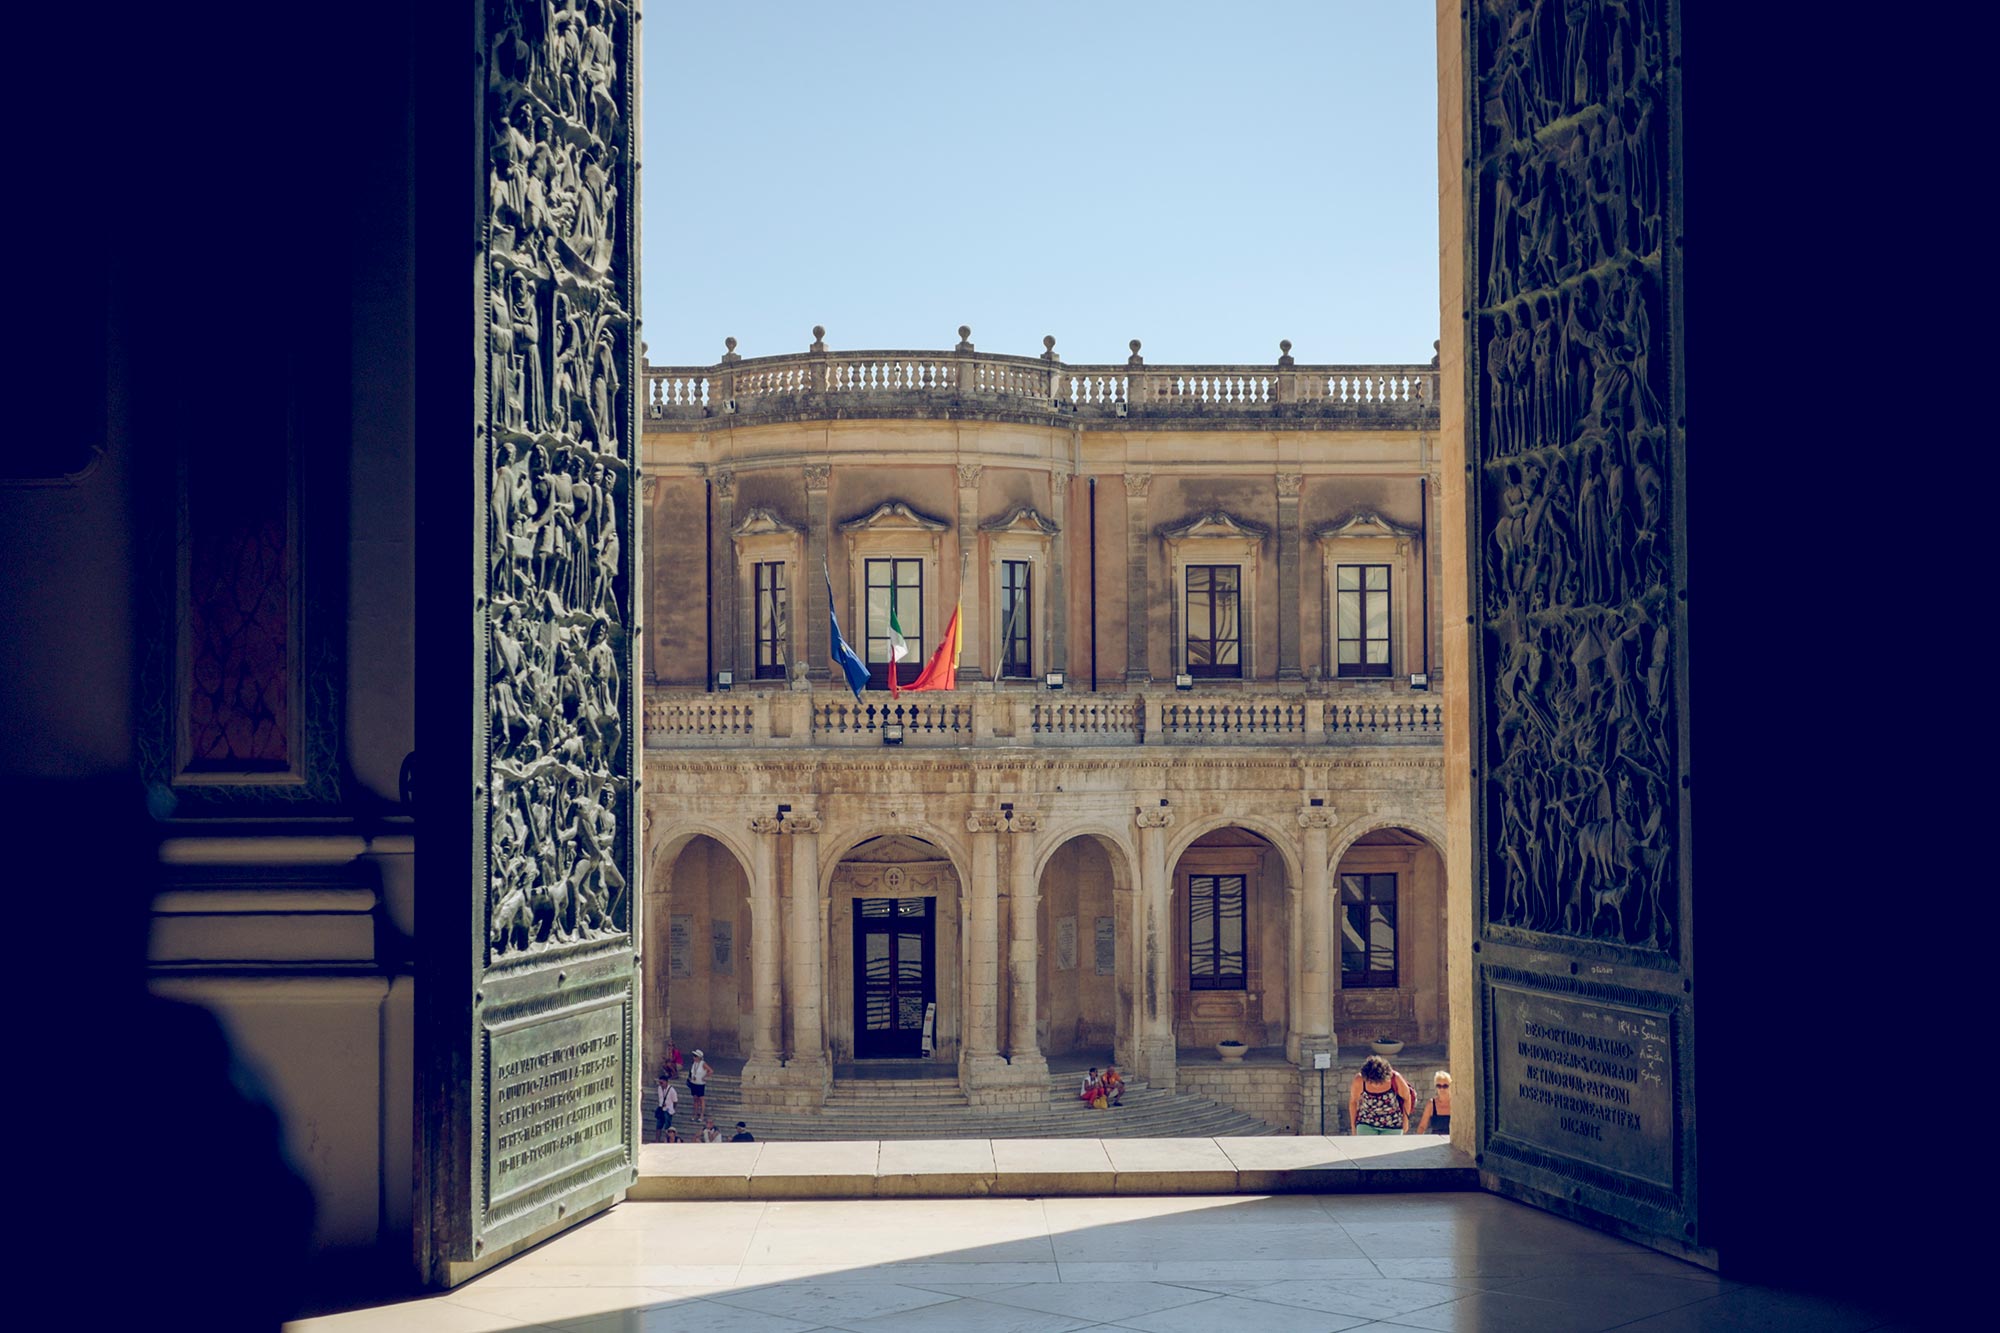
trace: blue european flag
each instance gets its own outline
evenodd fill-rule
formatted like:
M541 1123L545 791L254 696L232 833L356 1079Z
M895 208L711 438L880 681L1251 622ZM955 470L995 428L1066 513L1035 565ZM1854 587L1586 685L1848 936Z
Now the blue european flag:
M831 628L831 649L832 665L843 674L858 703L861 703L861 693L869 678L868 668L843 635L833 604L833 592L829 571L827 578L829 612Z

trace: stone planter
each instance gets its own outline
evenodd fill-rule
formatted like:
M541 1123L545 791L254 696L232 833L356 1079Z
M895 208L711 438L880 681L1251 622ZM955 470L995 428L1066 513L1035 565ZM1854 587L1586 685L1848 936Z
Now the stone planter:
M1398 1041L1378 1041L1370 1041L1370 1048L1375 1054L1386 1057L1392 1057L1398 1055L1403 1050L1405 1043Z
M1217 1043L1217 1050L1222 1061L1226 1063L1238 1063L1242 1062L1247 1051L1247 1046L1241 1042L1231 1040Z

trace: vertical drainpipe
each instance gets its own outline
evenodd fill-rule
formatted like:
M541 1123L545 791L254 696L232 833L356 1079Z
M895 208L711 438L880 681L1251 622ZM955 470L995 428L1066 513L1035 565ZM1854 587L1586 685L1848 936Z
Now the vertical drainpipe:
M1420 513L1421 571L1420 575L1422 631L1422 670L1428 680L1431 667L1430 658L1430 625L1429 610L1427 477L1419 477Z
M1093 475L1088 480L1089 504L1089 541L1090 689L1093 693L1098 691L1097 668L1097 529L1096 479Z
M714 568L713 553L713 478L704 480L704 581L705 631L704 635L705 653L705 688L709 693L715 690L713 637L715 631L713 577Z

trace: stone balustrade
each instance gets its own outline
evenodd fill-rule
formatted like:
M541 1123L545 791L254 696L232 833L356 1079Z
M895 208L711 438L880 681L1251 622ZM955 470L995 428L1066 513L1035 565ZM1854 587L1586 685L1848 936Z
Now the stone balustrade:
M891 696L869 691L858 704L850 693L829 691L751 690L711 693L658 687L646 691L643 742L652 749L882 746L887 728L900 728L901 745L926 748L974 746L1117 747L1136 745L1273 745L1436 744L1442 740L1442 706L1432 693L1401 692L1358 698L1312 694L1260 695L1208 690L1103 695L978 691Z
M646 415L660 428L727 415L931 415L941 410L991 410L1112 419L1127 417L1314 418L1434 427L1437 415L1438 371L1426 365L1296 365L1287 354L1277 365L1145 365L1136 354L1131 364L1066 366L1050 352L1042 357L911 351L814 352L758 358L727 357L713 366L647 366Z

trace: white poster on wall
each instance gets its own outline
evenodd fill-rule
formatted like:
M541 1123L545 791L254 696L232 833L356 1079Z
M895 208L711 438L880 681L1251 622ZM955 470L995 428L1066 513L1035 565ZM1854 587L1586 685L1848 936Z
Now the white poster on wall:
M689 914L671 914L669 920L669 964L668 973L670 978L689 978L693 977L692 960L693 916Z
M711 949L712 971L715 976L733 976L733 921L722 917L711 922Z
M1076 917L1063 917L1056 920L1055 965L1058 971L1074 970L1077 964L1078 924Z
M1094 951L1095 975L1110 976L1114 974L1116 952L1114 919L1109 916L1095 917Z

